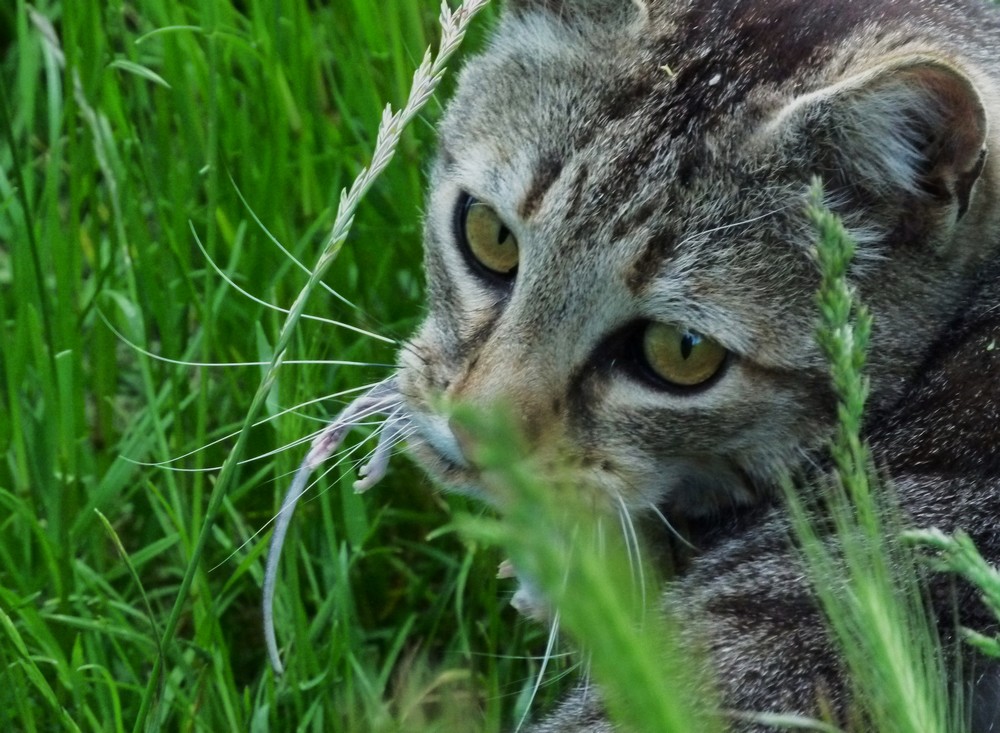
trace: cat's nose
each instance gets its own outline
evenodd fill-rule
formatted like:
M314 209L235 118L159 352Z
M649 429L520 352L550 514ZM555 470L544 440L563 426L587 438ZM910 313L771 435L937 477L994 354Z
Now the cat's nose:
M499 421L487 420L488 424L503 425L504 436L489 436L489 439L514 440L532 453L548 434L559 432L559 411L552 406L562 403L563 386L557 369L543 368L531 354L526 354L516 341L498 333L469 361L464 370L450 385L445 395L445 400L455 406L463 405L488 415L498 413L506 419ZM487 440L486 436L475 430L475 435L458 421L450 419L449 426L466 459L474 463L477 440Z
M507 445L517 454L524 457L534 453L550 442L558 432L551 418L544 415L537 409L530 409L517 402L507 400L482 406L484 421L477 420L472 425L465 419L448 418L447 425L456 446L467 464L471 466L481 466L483 459L481 452L482 446L493 444Z

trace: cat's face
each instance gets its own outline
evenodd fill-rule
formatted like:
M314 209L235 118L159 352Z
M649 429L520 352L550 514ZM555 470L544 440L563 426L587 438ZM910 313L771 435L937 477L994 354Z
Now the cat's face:
M816 69L803 68L799 77L752 83L724 64L712 66L662 18L656 27L630 4L599 3L602 12L569 24L563 11L509 12L491 48L467 67L440 131L440 152L432 174L425 234L429 309L424 325L401 353L399 388L417 432L410 449L442 483L475 493L482 488L468 445L449 421L450 406L508 407L532 450L570 469L576 485L635 510L655 504L686 514L700 514L727 503L748 501L823 441L833 417L827 373L814 342L818 272L811 253L814 236L805 208L810 177L830 164L820 141L806 154L808 131L837 117L870 113L872 128L892 126L868 100L880 83L899 90L870 69L842 89ZM844 209L863 244L860 272L872 282L893 273L881 264L905 197L905 164L871 160L871 178L841 192ZM889 336L874 362L891 382L895 362L920 349L927 336ZM899 304L900 283L880 299L887 319L908 319L927 304ZM937 217L930 234L950 226L939 209L919 208L913 214ZM806 79L824 92L802 94ZM898 191L879 183L897 175Z

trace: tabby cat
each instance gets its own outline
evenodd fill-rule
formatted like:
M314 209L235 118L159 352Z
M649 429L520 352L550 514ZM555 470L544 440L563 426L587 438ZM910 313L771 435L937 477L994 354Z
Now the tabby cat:
M1000 19L990 7L972 0L509 0L487 49L467 63L443 120L426 209L427 318L401 353L398 375L371 393L362 407L390 412L393 422L415 431L409 450L440 484L474 494L486 494L467 437L449 421L446 404L508 405L533 450L568 456L578 490L622 504L636 520L655 511L685 527L698 553L664 592L664 603L681 615L692 638L709 652L726 709L817 714L821 699L840 717L850 708L849 687L793 548L778 486L781 475L822 470L836 412L826 364L814 340L818 274L806 204L811 179L820 176L830 201L860 245L851 278L874 317L867 438L893 484L908 523L969 532L989 561L1000 562L1000 216ZM992 619L973 590L937 575L928 591L943 624L988 629ZM611 731L596 696L578 693L535 729L538 733ZM980 664L974 700L976 730L989 730L997 700Z

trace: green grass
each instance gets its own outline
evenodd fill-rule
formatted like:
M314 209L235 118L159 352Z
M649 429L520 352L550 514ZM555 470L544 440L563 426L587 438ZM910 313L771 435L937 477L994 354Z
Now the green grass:
M809 211L818 232L816 255L823 276L817 298L820 316L816 339L829 364L837 401L838 428L831 440L830 452L835 470L828 480L805 491L791 485L785 490L799 545L830 632L849 672L855 704L856 728L903 733L942 733L961 730L963 712L955 689L948 683L950 663L943 654L936 627L928 615L915 557L910 549L902 544L901 517L893 503L892 485L881 482L861 432L870 385L864 372L873 318L857 297L847 275L856 248L839 219L823 207L823 188L817 180L813 187ZM817 528L825 517L836 531L833 537Z
M276 607L288 674L276 679L266 665L259 613L265 529L305 448L273 452L314 430L341 405L333 399L252 429L243 455L263 457L239 466L221 504L164 654L162 680L150 680L181 584L193 562L217 474L239 429L263 374L263 367L191 368L148 358L113 333L169 359L229 363L270 361L285 316L238 294L211 266L215 263L243 289L287 309L308 279L270 240L264 229L311 267L332 225L340 190L368 163L383 106L405 102L413 70L439 35L434 2L344 2L318 6L305 0L72 2L27 3L19 1L0 10L0 456L0 730L131 730L144 714L149 728L207 730L413 730L425 719L446 730L454 716L472 715L478 729L499 730L519 715L538 664L522 657L544 650L544 633L519 623L505 601L507 584L493 579L499 557L446 530L463 501L440 495L403 460L389 479L364 498L353 495L351 467L335 469L298 509L283 570ZM431 152L438 103L432 102L406 132L394 163L362 204L349 240L324 280L359 306L351 309L321 290L310 296L305 312L344 321L395 339L409 333L422 309L419 228L424 166ZM295 404L375 381L384 367L283 366L264 408L265 418ZM286 358L392 363L395 347L324 323L301 321L294 331ZM183 472L137 464L167 462ZM57 47L42 32L51 22Z

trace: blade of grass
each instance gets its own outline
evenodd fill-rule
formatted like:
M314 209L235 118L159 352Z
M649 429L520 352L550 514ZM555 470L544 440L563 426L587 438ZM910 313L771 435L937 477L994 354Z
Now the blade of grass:
M899 544L899 521L888 487L873 488L878 481L861 430L869 384L863 372L871 330L871 316L855 298L848 274L855 247L841 221L825 207L822 188L817 181L810 192L810 213L817 230L817 257L823 278L818 296L820 319L816 338L830 365L834 390L838 400L838 423L830 451L837 471L820 489L822 494L817 506L808 505L789 482L785 494L805 561L832 633L848 667L857 701L873 729L917 733L947 732L953 723L938 639L928 617L912 557L905 555ZM830 515L836 530L834 536L820 534L815 511Z
M636 586L634 563L627 550L625 537L602 531L602 525L617 526L617 520L603 507L588 506L573 486L561 483L557 474L535 472L515 438L516 430L503 413L479 415L459 406L451 417L461 421L469 434L479 437L476 461L482 467L503 514L503 520L467 517L460 526L475 538L505 547L519 576L537 584L561 621L584 651L612 718L626 730L671 733L722 731L721 722L715 717L710 684L697 673L699 666L680 645L678 632L657 606L647 607Z

